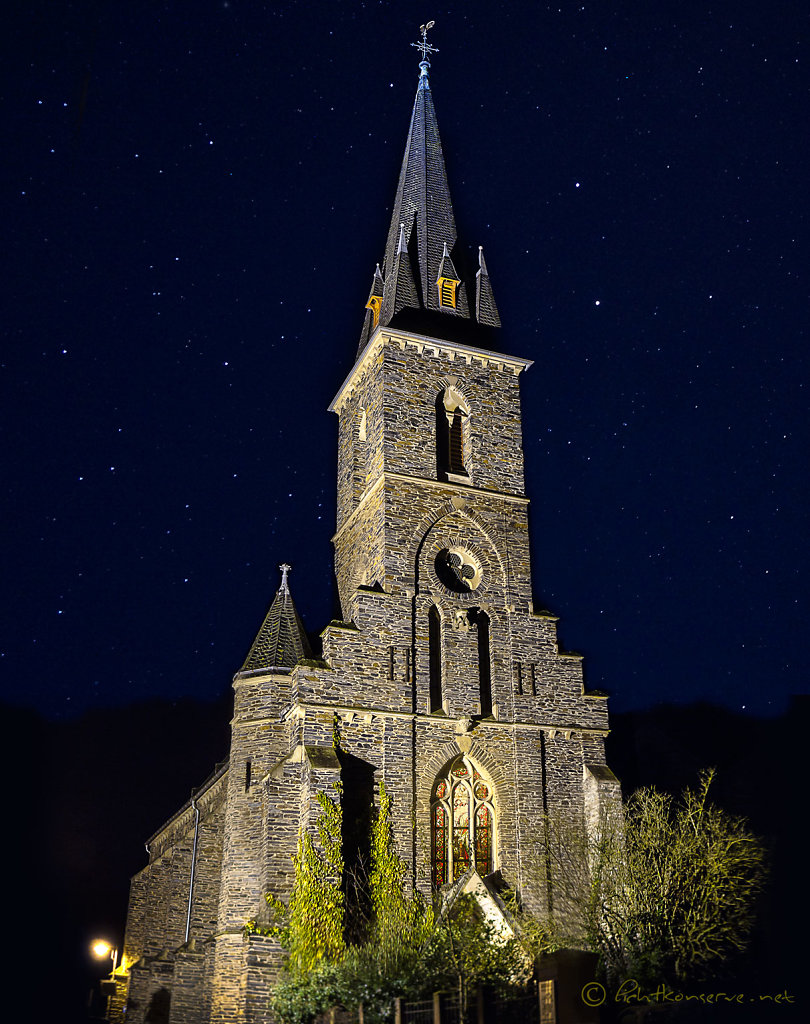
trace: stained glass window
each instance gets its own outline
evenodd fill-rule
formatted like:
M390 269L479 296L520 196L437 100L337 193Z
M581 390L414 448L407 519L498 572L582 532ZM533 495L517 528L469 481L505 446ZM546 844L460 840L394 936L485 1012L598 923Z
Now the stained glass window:
M461 755L449 764L436 781L433 792L432 817L433 881L437 887L457 879L473 866L481 876L493 871L494 825L494 813L491 787L465 755Z
M491 850L492 846L491 823L491 812L487 806L483 805L476 810L475 821L475 860L477 872L483 876L491 871Z
M434 817L434 883L437 887L446 883L447 879L447 811L440 805L435 805L433 813Z

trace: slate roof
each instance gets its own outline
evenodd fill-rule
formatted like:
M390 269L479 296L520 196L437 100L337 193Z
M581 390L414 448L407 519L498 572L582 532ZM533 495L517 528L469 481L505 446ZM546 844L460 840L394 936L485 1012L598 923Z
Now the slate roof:
M285 572L281 585L245 660L240 672L263 670L290 671L300 660L312 658L311 648L291 595Z
M479 267L469 271L462 246L458 241L444 158L428 76L429 62L421 61L419 80L382 265L384 284L380 326L398 326L432 336L463 340L484 348L493 349L491 328L501 326L486 268L479 251ZM439 305L437 283L443 263L462 281L457 290L456 309ZM366 315L358 353L365 347L372 331L371 316Z

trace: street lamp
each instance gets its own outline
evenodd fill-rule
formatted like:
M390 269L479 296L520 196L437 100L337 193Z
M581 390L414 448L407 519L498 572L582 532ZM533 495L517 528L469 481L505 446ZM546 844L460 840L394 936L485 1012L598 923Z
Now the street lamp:
M107 1021L110 1007L110 1000L116 989L115 972L118 966L118 949L104 939L95 939L90 948L93 956L100 960L110 959L111 967L109 976L100 982L99 987L104 1009L104 1014L101 1020ZM91 989L89 1002L92 1007L94 999L94 993Z
M91 946L91 950L93 954L97 959L102 960L109 957L112 963L111 972L113 976L118 965L118 949L114 947L104 939L98 939L93 942Z

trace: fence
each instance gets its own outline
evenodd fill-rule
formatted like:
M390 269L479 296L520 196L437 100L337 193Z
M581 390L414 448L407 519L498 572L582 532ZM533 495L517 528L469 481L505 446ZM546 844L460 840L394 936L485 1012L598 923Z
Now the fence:
M434 993L432 999L417 1001L394 1000L394 1024L538 1024L539 1012L536 988L532 985L529 989L507 996L496 997L486 990L474 993L467 1006L467 1012L463 1015L458 993Z
M469 1001L466 1014L462 1013L458 992L438 992L423 1000L413 1000L395 999L393 1007L393 1024L539 1024L539 1007L536 987L532 986L526 990L509 995L496 997L492 992L482 991L474 993ZM362 1004L353 1011L335 1007L317 1019L316 1024L364 1024L364 1013Z

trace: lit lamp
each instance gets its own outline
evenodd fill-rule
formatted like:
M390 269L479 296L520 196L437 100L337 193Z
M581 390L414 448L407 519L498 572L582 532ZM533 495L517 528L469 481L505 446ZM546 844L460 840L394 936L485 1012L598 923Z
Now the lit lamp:
M115 993L116 988L115 973L118 963L118 949L103 939L97 939L91 945L91 953L99 960L111 959L111 968L109 976L101 981L99 985L104 1007L104 1021L108 1019L110 999ZM91 991L90 999L91 1005L93 1000L93 994Z
M113 975L118 965L118 950L105 940L99 939L94 941L91 947L91 951L96 958L100 960L110 957L112 965L110 974Z

